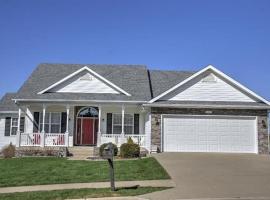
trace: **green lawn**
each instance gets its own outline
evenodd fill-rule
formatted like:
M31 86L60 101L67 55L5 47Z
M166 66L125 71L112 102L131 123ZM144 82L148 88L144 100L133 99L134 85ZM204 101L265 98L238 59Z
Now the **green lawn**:
M110 191L111 190L107 188L103 189L85 189L63 190L48 191L34 192L13 193L5 194L0 194L0 199L3 200L55 200L72 199L81 198L85 199L86 198L107 197L128 196L133 196L140 195L148 193L163 190L168 188L143 187L139 188L121 188L114 192Z
M47 184L69 183L90 182L109 181L108 170L108 166L107 161L82 161L68 160L64 158L51 158L47 157L33 158L27 158L0 159L0 187L32 185ZM171 178L163 168L156 160L157 159L151 157L146 159L131 160L115 161L115 175L116 181L141 180L168 179Z

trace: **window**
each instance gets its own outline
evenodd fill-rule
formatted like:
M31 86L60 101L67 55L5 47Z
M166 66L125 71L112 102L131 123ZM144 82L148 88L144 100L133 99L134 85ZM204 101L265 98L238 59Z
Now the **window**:
M99 112L98 112L97 108L91 107L88 107L81 109L79 113L78 112L78 117L98 117Z
M18 128L20 129L20 132L24 132L24 128L25 118L23 117L20 118L20 127L18 127L18 120L17 116L15 119L15 117L11 118L13 117L6 117L5 120L5 130L4 135L7 136L13 136L17 135Z
M18 124L18 118L11 118L11 128L10 129L11 131L10 135L16 135L17 134Z
M125 134L133 134L134 130L134 116L131 114L125 114L124 123L124 130ZM115 134L121 134L122 130L122 114L113 114L113 120L112 133Z
M50 113L45 113L45 121L44 125L45 133L61 133L61 113L57 112L48 112ZM40 130L42 130L43 122L41 121L43 121L42 117L43 119L42 113L38 116L40 117L39 122L40 122L39 127Z

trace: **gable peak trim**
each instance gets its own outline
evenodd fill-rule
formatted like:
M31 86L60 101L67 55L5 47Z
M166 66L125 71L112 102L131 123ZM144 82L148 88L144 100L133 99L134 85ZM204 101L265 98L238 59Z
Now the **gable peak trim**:
M69 79L73 77L81 72L86 70L87 71L89 72L100 79L104 82L111 86L115 89L128 96L131 96L131 94L130 94L116 85L99 74L93 70L88 67L89 66L85 66L80 69L69 75L55 83L43 90L37 93L39 94L43 94L53 88Z

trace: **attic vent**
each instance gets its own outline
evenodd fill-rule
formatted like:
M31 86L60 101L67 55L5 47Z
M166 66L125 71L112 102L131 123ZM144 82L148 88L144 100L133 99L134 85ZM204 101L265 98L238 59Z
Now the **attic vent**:
M92 81L93 79L93 75L92 77L89 73L87 74L86 74L81 77L80 76L80 80L88 81Z
M205 83L216 83L217 81L216 77L212 74L209 75L202 79L202 82Z

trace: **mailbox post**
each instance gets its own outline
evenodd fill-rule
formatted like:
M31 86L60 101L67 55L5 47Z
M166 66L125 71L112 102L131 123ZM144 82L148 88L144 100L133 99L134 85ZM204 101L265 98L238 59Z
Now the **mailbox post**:
M109 169L110 167L109 172L110 176L111 190L114 191L115 191L115 187L114 170L113 158L114 154L114 148L112 143L110 143L104 148L104 152L103 150L102 155L103 159L107 159L109 164Z

